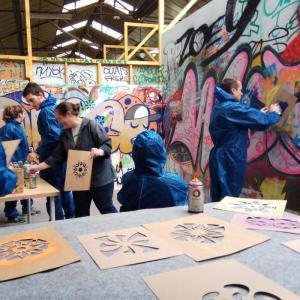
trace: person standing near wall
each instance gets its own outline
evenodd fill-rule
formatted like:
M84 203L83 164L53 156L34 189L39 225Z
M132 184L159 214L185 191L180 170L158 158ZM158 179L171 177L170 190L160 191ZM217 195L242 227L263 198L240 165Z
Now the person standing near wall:
M271 126L276 124L280 121L281 110L279 104L272 104L268 110L267 106L260 110L252 108L240 103L242 95L242 85L240 81L228 78L223 80L220 86L215 88L216 103L213 109L210 121L209 131L213 141L214 146L210 153L209 162L209 166L211 181L211 200L214 202L219 201L226 196L231 196L238 197L241 193L246 171L247 158L248 130L262 131L266 130Z
M16 163L20 162L24 163L27 159L29 151L29 147L27 137L21 124L24 120L25 116L23 109L20 105L12 105L6 107L3 112L3 120L6 124L0 129L0 140L3 141L20 140L20 143L17 148L10 162ZM5 207L4 211L7 218L9 222L21 223L25 222L25 219L21 217L16 207L17 205L17 201L10 201L5 203ZM25 200L21 200L22 210L23 215L27 214L28 208L28 203L27 199L23 199ZM39 214L41 211L31 206L31 214ZM32 206L32 199L31 204Z
M50 94L46 97L42 88L37 83L28 83L23 92L23 96L32 107L39 112L37 123L38 130L41 137L41 141L37 151L41 162L45 161L53 152L58 143L58 139L62 129L62 127L56 120L54 111L56 107L57 99L51 96ZM70 218L74 217L74 204L72 194L63 190L64 184L66 166L62 164L51 169L40 171L40 177L60 191L60 197L55 197L55 217L57 221L65 218ZM50 199L47 199L47 210L49 216L50 214Z
M108 136L105 131L96 121L85 118L80 118L79 113L80 105L67 102L61 102L55 109L55 114L58 121L64 128L60 136L59 141L52 155L50 156L40 164L30 168L31 173L43 170L50 170L54 167L63 163L67 160L68 150L70 149L86 151L90 151L93 162L91 185L90 190L86 191L74 191L73 193L75 204L75 213L76 217L90 216L90 209L91 201L93 200L100 213L104 214L118 212L112 203L113 189L114 191L115 172L110 158L111 150L111 140Z

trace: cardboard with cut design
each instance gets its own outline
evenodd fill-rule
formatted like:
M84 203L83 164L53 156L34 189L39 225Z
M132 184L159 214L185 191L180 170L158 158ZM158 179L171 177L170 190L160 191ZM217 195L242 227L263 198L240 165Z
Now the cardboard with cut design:
M90 189L92 172L93 160L90 155L90 151L69 150L68 153L67 166L65 183L64 190L67 191L86 191Z
M145 277L144 280L154 293L160 300L182 300L180 299L190 300L203 299L201 300L222 299L267 299L278 300L282 299L295 300L300 300L299 297L278 284L238 262L234 260L226 260L187 268Z
M0 237L0 281L3 281L13 279L56 268L79 261L80 257L74 249L69 245L67 241L63 239L55 229L51 227L45 227L43 228L27 231Z
M235 212L259 216L264 216L281 217L283 216L287 201L285 200L275 200L255 199L245 198L231 197L227 196L219 202L214 206L214 209L218 209L222 210Z
M181 255L182 253L150 232L141 227L105 232L87 235L83 235L77 236L80 242L95 262L101 269L105 269L151 261Z
M256 232L241 228L237 226L215 218L202 214L189 217L167 221L165 222L148 224L142 225L146 228L186 254L196 261L201 261L232 254L262 243L270 239L269 238Z

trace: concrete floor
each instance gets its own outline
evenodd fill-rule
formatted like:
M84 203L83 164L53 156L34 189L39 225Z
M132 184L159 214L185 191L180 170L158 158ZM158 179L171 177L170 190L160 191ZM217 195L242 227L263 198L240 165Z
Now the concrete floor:
M32 223L48 222L49 218L47 213L46 210L46 199L44 198L40 198L38 199L34 199L34 207L35 207L41 210L41 214L32 216ZM0 203L0 227L11 226L17 226L21 224L19 224L11 223L7 223L6 218L3 211L4 209L4 203ZM118 203L117 199L117 194L121 187L121 185L115 185L115 186L113 198L113 202L118 211L120 207L119 201ZM93 202L92 201L91 209L90 211L91 215L95 215L100 214L100 213ZM17 208L21 213L22 209L20 203L18 201ZM26 224L27 223L22 223L22 224Z

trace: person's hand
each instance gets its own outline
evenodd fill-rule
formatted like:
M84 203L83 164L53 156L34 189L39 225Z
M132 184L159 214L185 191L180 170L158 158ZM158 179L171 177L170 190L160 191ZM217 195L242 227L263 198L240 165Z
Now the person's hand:
M32 165L28 167L26 171L27 173L34 174L38 172L39 170L40 172L40 169L38 165Z
M266 106L264 107L260 110L261 112L266 113L270 111L269 107Z
M281 109L279 105L280 104L275 103L277 104L271 104L270 109L271 112L274 112L281 113Z
M92 159L95 159L93 158L104 156L104 151L101 149L96 148L92 148L90 154Z
M28 154L28 159L29 161L38 162L38 154L34 152L32 152Z

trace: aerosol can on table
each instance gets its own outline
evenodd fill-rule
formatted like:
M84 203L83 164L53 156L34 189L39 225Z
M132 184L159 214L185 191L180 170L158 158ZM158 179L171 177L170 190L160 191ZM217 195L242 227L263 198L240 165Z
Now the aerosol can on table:
M189 182L189 186L188 205L188 211L194 213L200 213L204 211L204 188L203 184L198 178L194 178L193 180Z

